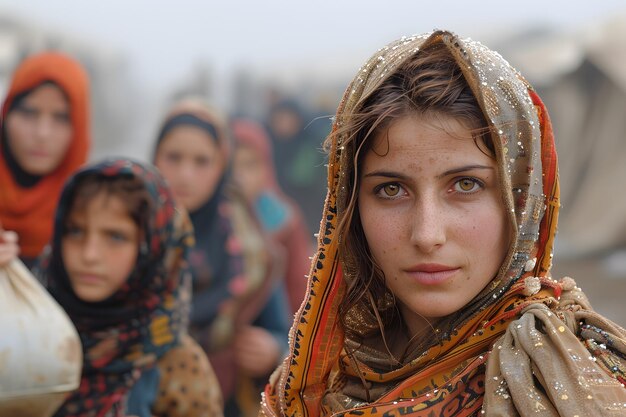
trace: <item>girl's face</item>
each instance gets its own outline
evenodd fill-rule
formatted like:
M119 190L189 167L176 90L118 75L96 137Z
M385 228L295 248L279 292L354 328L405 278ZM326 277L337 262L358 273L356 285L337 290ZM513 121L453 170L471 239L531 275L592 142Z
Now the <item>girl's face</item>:
M80 299L87 302L98 302L109 298L125 283L135 266L137 259L140 236L139 228L129 215L125 202L120 197L103 192L97 194L82 207L72 208L66 221L65 231L62 241L62 258L73 290Z
M73 129L70 118L70 105L60 88L54 85L46 84L35 89L23 99L20 104L7 114L6 125L9 146L21 168L32 175L46 175L52 173L62 162L72 139Z
M244 195L251 201L255 200L261 193L267 184L267 173L265 164L261 157L252 146L238 146L234 154L233 169L234 178Z
M204 130L195 126L179 126L172 129L162 140L158 147L155 159L155 163L169 184L177 200L189 211L194 212L212 197L225 167L223 154L215 140Z
M496 275L508 250L509 240L509 228L499 184L495 160L483 153L472 140L470 130L454 119L446 116L434 117L407 116L394 121L388 129L374 138L373 147L364 157L358 199L360 218L371 253L384 273L386 286L395 296L408 327L415 334L425 326L424 319L439 318L458 311L478 294Z

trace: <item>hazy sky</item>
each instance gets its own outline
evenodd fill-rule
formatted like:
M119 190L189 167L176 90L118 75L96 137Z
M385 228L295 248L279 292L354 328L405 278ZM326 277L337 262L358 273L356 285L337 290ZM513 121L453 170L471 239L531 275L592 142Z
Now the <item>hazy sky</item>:
M81 39L89 40L126 55L134 75L149 84L170 82L182 77L194 62L202 62L212 66L219 73L243 66L251 66L265 72L277 67L313 65L317 68L331 67L339 61L349 61L348 66L356 69L375 49L402 35L424 32L437 28L451 29L462 35L477 38L513 27L520 28L543 23L571 28L619 12L626 12L624 0L606 0L595 2L584 0L528 0L524 2L511 2L500 0L474 1L376 0L312 0L307 2L295 0L220 1L200 0L105 0L0 0L0 11L12 12L46 28L68 32Z

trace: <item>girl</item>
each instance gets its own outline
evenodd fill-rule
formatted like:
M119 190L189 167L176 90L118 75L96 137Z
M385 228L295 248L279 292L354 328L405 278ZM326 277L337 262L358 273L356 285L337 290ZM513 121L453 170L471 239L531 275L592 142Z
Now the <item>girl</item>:
M53 217L58 195L69 175L86 161L89 148L89 100L87 75L79 63L66 55L54 52L45 52L31 57L22 62L15 72L7 95L2 106L2 121L0 125L0 222L3 229L15 231L19 237L19 245L22 259L30 268L51 237Z
M83 344L84 360L81 385L57 412L55 416L123 416L128 401L128 413L140 416L221 416L221 401L213 373L203 352L186 334L189 297L189 277L186 260L188 250L193 242L192 230L185 213L176 209L170 193L163 180L153 168L123 159L116 159L83 169L74 175L63 190L56 215L50 256L43 269L44 279L51 293L68 314L78 329Z
M262 410L265 415L319 415L514 416L617 416L626 413L625 367L626 331L594 312L572 279L552 280L550 270L559 203L557 167L551 126L544 105L526 81L496 53L471 40L462 40L450 32L438 31L431 34L403 38L379 50L359 71L346 91L327 142L330 151L328 184L330 189L305 303L296 316L291 332L291 352L266 389Z
M283 193L277 182L270 140L261 125L247 119L237 119L232 122L232 129L235 146L233 166L233 177L248 203L253 209L264 231L283 249L286 256L285 283L292 313L296 312L301 305L306 285L306 276L309 265L309 257L313 251L311 247L310 237L300 208Z
M289 314L283 287L275 279L282 271L278 270L271 247L263 237L258 224L238 190L230 184L229 171L231 152L224 118L199 101L183 101L173 108L162 127L155 149L155 163L171 186L176 197L189 212L195 231L196 245L190 257L190 264L194 276L191 321L192 334L206 351L219 379L225 401L225 416L257 415L262 382L284 356L286 350Z

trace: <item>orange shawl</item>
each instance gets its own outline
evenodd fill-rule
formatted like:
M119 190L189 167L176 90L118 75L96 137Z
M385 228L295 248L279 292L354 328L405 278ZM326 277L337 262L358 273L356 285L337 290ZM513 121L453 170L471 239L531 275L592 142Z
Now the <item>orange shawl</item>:
M327 196L316 256L313 261L306 300L296 316L290 335L291 353L272 377L263 397L262 414L271 416L370 415L395 416L400 415L461 417L479 415L482 409L488 416L523 415L559 416L588 415L617 415L625 410L626 394L623 386L625 365L614 352L626 353L626 331L593 312L572 280L554 281L549 276L559 205L559 184L552 126L542 102L525 80L499 55L474 41L461 39L449 32L439 31L431 34L403 38L382 48L361 68L342 99L331 135ZM338 131L339 126L350 121L350 116L398 67L427 46L442 44L457 62L476 98L491 129L503 194L513 232L512 244L498 275L470 304L473 308L457 312L452 333L439 335L441 343L435 343L420 356L389 371L378 371L375 365L382 355L347 338L337 316L347 286L340 263L337 227L341 218L354 150ZM367 402L350 394L360 386L379 387L381 394ZM546 333L531 331L534 327L545 329Z
M16 182L6 164L4 157L0 154L0 222L3 229L17 231L20 241L21 255L27 258L37 257L48 242L51 236L54 213L61 188L68 177L86 161L90 143L89 136L89 98L87 74L78 62L63 54L54 52L46 52L29 57L21 63L15 72L7 95L2 106L2 121L6 119L7 112L16 96L36 87L46 81L52 81L64 91L70 103L70 117L73 128L72 142L63 161L54 172L44 177L32 188L22 188ZM0 140L5 141L4 128L2 124Z

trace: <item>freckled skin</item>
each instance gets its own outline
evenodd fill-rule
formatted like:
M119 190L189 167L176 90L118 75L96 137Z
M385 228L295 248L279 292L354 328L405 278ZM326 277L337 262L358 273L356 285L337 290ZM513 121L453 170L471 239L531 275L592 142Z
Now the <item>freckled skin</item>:
M507 252L509 241L509 228L499 185L495 159L483 153L474 143L469 130L454 119L439 115L435 118L412 116L397 119L384 134L374 138L374 147L364 156L358 200L360 217L371 253L384 273L387 287L396 295L400 310L411 332L415 334L429 324L425 321L446 316L460 310L480 292L495 276ZM435 284L425 285L417 281L410 272L411 268L424 264L444 265L455 271L451 277ZM387 148L387 137L389 152L379 152L381 146Z

